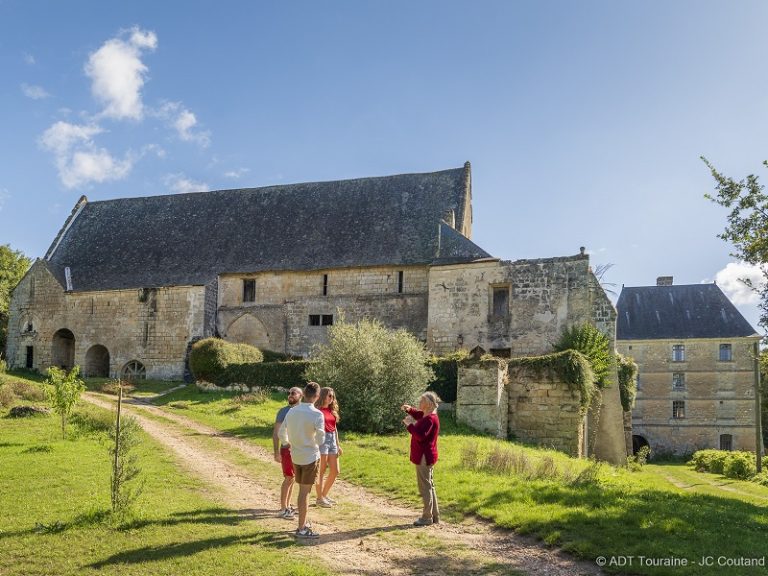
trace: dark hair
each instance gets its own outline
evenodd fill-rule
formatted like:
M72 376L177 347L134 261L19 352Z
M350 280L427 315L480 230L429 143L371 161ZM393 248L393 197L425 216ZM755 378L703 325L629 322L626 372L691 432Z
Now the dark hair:
M304 399L315 398L318 396L320 389L319 383L309 381L304 388Z

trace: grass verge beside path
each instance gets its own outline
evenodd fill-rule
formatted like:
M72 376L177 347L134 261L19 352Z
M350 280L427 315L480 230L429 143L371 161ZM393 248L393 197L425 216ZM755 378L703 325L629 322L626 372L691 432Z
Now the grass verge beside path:
M710 482L693 485L684 465L647 466L638 473L603 465L593 480L574 481L574 474L589 469L591 463L575 460L555 452L518 446L474 434L443 416L440 443L440 460L434 473L444 516L455 521L474 513L506 528L533 535L584 558L620 556L688 559L688 567L632 566L632 573L689 575L758 574L762 568L748 567L697 566L701 556L735 558L768 556L765 543L768 538L768 489L755 485L729 488ZM398 501L418 506L415 473L408 459L409 437L405 434L390 436L362 435L342 432L341 478ZM201 393L191 386L155 400L155 404L270 449L275 412L285 403L282 394L259 403L237 402L231 393ZM492 452L515 447L529 462L517 473L496 474L483 469L467 469L467 461L482 463ZM605 567L608 572L626 572L626 567ZM675 478L687 488L680 488L671 483Z
M328 573L320 566L296 551L293 540L284 535L263 532L247 514L219 506L205 493L208 488L180 469L162 447L144 434L137 454L146 484L133 515L118 521L109 514L110 461L107 452L105 428L112 420L105 410L85 405L79 407L67 440L61 440L57 418L51 417L12 419L7 417L7 410L0 410L0 551L0 575L11 576L107 574L124 575L220 575L315 575ZM290 546L291 554L282 549Z

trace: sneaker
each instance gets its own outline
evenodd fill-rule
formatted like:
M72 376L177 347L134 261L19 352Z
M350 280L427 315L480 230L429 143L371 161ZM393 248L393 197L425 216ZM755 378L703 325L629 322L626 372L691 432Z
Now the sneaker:
M321 536L317 532L313 531L309 525L307 525L303 528L296 530L295 535L296 538L305 539L317 539Z
M332 507L332 503L326 499L322 498L318 498L315 504L319 507L327 508L331 508Z
M279 517L287 520L291 520L295 518L295 512L292 507L291 507L283 509L279 514Z
M329 497L325 496L324 499L327 502L334 506L338 503L335 500Z
M430 525L434 522L430 519L419 518L419 519L414 522L413 525L416 526L428 526Z

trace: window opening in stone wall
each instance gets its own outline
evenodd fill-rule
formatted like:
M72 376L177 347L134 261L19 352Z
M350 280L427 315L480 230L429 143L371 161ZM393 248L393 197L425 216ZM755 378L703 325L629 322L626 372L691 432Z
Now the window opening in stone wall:
M328 326L333 325L333 315L322 315L321 322L322 326Z
M320 326L321 320L321 319L320 315L316 314L313 314L309 315L309 326Z
M720 434L720 450L733 451L732 442L732 434Z
M719 361L724 362L728 362L732 361L732 344L720 344L719 349Z
M52 365L59 367L66 370L70 370L74 367L75 343L76 343L74 334L69 329L60 329L55 332L52 341Z
M672 345L672 362L685 362L685 345Z
M255 302L255 294L256 288L254 279L243 279L243 302Z
M674 390L681 390L685 389L685 374L683 373L677 372L672 374L672 385Z
M25 367L28 369L32 369L34 366L34 346L26 346L26 360Z
M398 293L403 293L404 289L404 271L398 271Z
M675 419L685 419L685 401L673 401L673 407L672 405L673 410L672 417Z
M493 287L492 306L492 315L495 317L504 317L508 316L509 310L509 286L505 286L501 287Z
M33 324L32 322L28 322L27 325L27 332L32 332L34 329Z
M327 297L328 291L328 274L324 274L323 277L323 295Z
M144 380L146 377L146 368L142 363L136 360L132 360L125 365L121 371L121 378L129 382L139 380Z
M491 348L490 350L490 354L495 357L502 358L511 358L511 348L499 348L495 349Z

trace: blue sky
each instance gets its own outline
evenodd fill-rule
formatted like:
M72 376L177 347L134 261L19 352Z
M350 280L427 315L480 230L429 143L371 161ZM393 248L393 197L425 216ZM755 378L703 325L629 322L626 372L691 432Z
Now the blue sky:
M654 284L658 275L673 275L677 284L717 280L755 326L758 309L737 279L753 272L735 265L728 246L716 236L724 227L726 211L702 198L714 186L700 155L734 178L764 171L760 163L768 157L767 3L757 1L531 1L145 2L0 0L0 240L34 257L42 256L81 193L91 200L438 170L473 162L474 242L505 260L569 255L586 245L594 264L614 264L605 281L633 286Z

